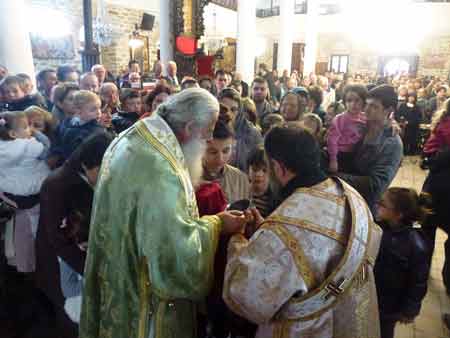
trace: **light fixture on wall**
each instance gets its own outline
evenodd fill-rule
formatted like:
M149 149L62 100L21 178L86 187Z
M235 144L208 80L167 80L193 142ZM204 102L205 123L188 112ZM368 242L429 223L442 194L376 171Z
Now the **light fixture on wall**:
M131 50L131 58L134 59L136 49L141 47L144 45L144 41L140 38L139 29L138 31L138 26L136 23L135 28L135 29L130 36L130 38L128 44Z

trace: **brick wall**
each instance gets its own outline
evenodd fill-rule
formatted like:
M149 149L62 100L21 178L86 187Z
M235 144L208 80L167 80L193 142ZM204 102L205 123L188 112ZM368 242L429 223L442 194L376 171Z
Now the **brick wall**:
M119 74L120 70L126 68L130 57L130 53L128 43L130 35L133 30L135 24L140 24L142 19L143 10L128 8L107 3L107 8L108 14L114 29L113 36L113 41L111 45L100 49L100 61L114 74ZM58 11L66 18L69 23L71 34L74 44L74 58L70 59L34 59L35 66L37 72L44 68L55 68L60 65L65 64L75 65L81 71L81 56L79 52L82 47L79 40L80 30L83 25L83 17L82 0L26 0L28 5L34 8L46 8ZM159 40L159 31L158 24L156 21L152 32L142 32L141 34L149 37L149 64L152 65L156 59L157 48L157 44ZM93 1L94 18L96 8L95 1Z
M132 9L113 5L108 5L108 13L114 28L113 39L112 45L101 49L101 61L109 70L115 74L118 74L121 70L126 69L130 58L130 50L128 44L130 35L134 29L135 23L140 25L144 11L136 9ZM156 21L152 31L153 32L141 32L141 35L147 36L149 41L149 63L151 67L157 58L157 45L159 38L159 26Z

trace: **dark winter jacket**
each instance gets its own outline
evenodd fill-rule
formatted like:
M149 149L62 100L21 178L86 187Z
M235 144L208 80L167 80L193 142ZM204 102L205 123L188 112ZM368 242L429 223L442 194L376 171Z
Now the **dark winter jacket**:
M34 94L32 95L28 95L19 100L12 102L6 103L7 110L12 111L23 111L29 107L32 106L38 106L42 108L47 109L46 102L45 104L45 99L39 94Z
M379 304L380 314L384 316L403 315L411 318L417 316L420 311L422 301L426 293L429 268L428 261L429 251L426 240L420 229L416 229L411 226L406 226L396 229L382 225L383 233L379 252L374 269Z
M134 112L126 113L128 112L120 112L115 116L113 117L112 122L113 127L116 133L118 134L132 126L135 123L139 120L140 116L140 115Z
M50 150L50 156L58 156L64 161L68 159L79 145L88 137L97 133L105 131L105 128L98 123L97 120L92 120L83 124L82 124L74 118L69 118L61 122L56 131L55 137L55 141Z
M39 288L49 297L53 304L60 306L64 306L64 299L61 291L59 269L57 258L58 255L73 269L82 275L86 256L86 252L81 250L77 244L86 240L89 229L90 214L94 191L80 175L80 160L76 157L80 154L75 153L63 166L52 172L44 182L42 186L40 199L41 207L36 243L36 253L37 259L36 278ZM71 231L61 228L64 219L68 220L75 215L83 215L78 231Z
M450 155L450 150L446 149L446 150L439 152L432 158L430 166L430 171L424 183L423 190L431 195L432 199L432 205L434 213L432 217L432 223L437 225L450 232Z

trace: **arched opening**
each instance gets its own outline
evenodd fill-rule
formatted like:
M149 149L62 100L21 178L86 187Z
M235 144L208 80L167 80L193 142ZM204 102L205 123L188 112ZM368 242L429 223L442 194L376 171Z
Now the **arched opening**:
M408 74L410 70L410 64L406 60L398 58L394 58L389 61L388 61L384 67L383 71L383 75L385 76L396 75Z
M382 76L392 75L407 74L412 76L416 76L418 66L419 58L417 54L401 55L384 55L379 57L378 68L378 74Z

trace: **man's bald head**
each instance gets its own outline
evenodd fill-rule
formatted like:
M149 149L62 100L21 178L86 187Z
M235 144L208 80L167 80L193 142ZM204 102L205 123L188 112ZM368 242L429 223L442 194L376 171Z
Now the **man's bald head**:
M82 75L80 79L80 89L82 90L86 90L91 91L95 93L98 93L99 87L99 82L97 77L95 73L91 72L87 72Z
M106 69L103 65L99 64L95 64L97 65L92 66L91 71L92 72L97 76L99 84L101 84L105 81L106 75Z
M117 86L113 83L105 83L101 85L100 89L99 94L103 103L108 105L115 106L118 104L119 98L119 92Z

